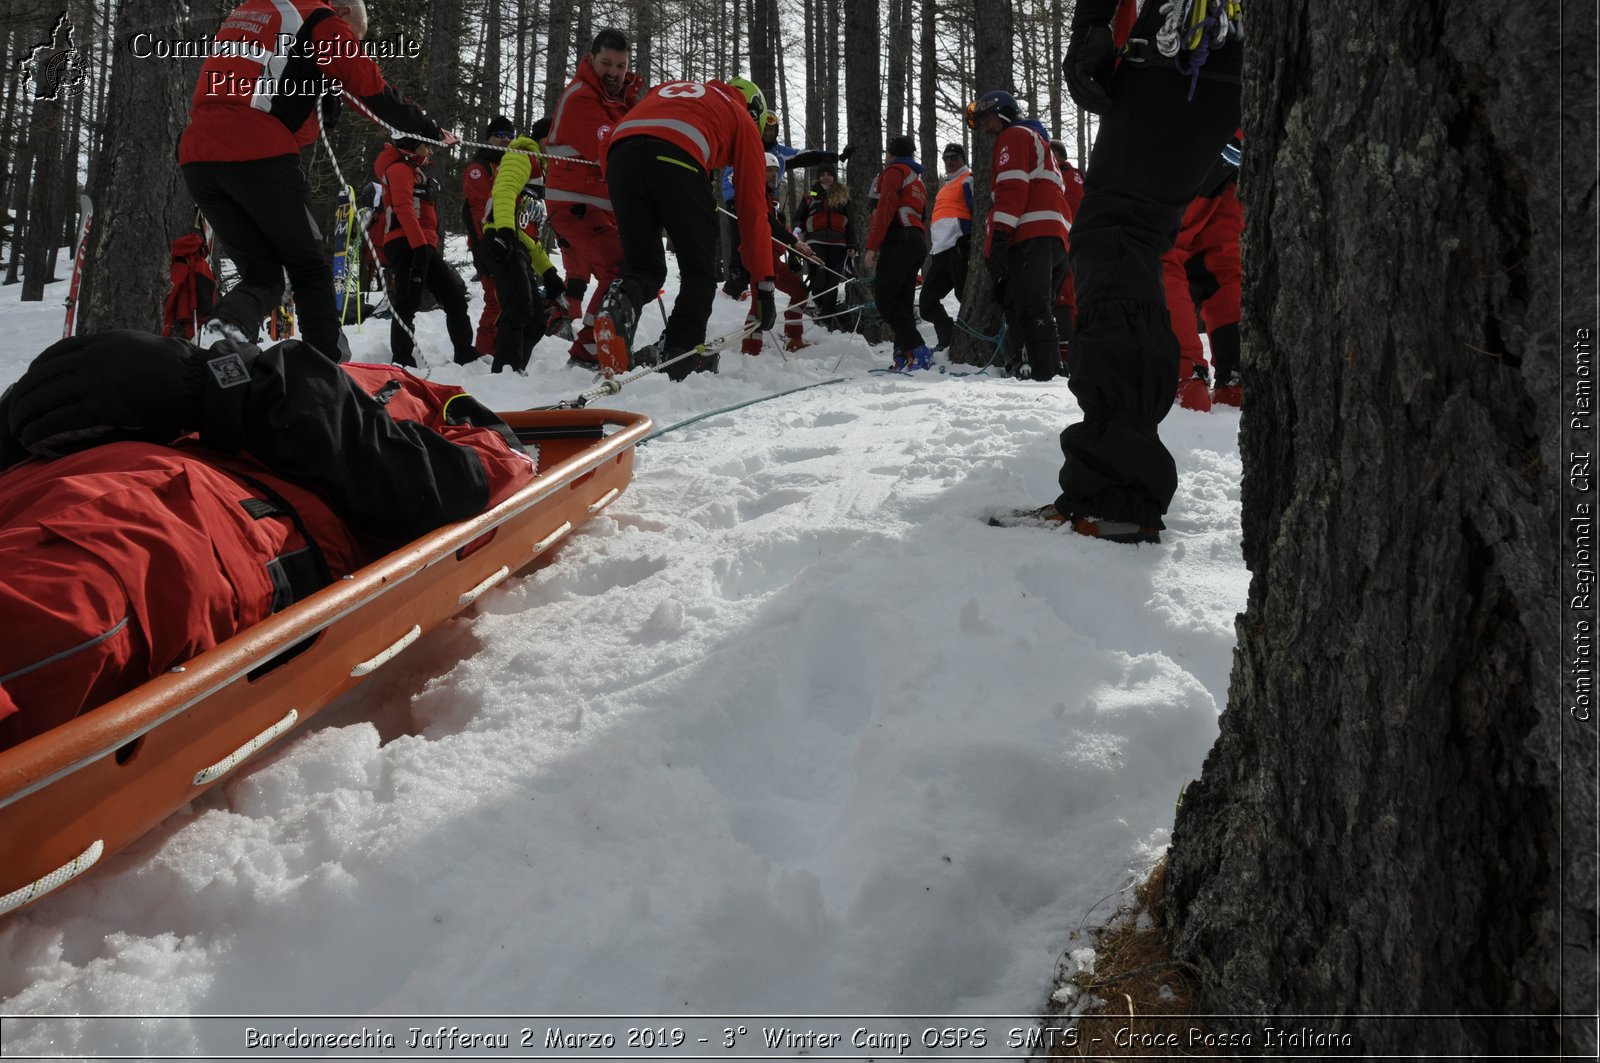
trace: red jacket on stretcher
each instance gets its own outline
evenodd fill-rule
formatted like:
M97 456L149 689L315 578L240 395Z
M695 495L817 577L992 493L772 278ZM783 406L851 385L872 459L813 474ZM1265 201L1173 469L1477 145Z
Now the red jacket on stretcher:
M45 351L0 402L0 644L0 750L41 733L156 677L418 535L496 505L535 476L536 465L499 418L459 389L423 381L392 365L336 365L294 340L260 353L251 348L205 352L186 343L132 331L73 337ZM156 412L142 425L134 413L142 405ZM109 435L123 438L66 452ZM133 429L99 430L104 424L139 425Z

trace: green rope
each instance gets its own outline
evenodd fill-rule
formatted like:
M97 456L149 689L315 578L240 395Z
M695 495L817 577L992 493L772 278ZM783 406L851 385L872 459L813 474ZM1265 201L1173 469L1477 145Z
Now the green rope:
M638 442L637 446L642 446L665 434L709 418L803 391L843 382L848 378L835 378L828 380L793 388L763 397L750 400L703 413L658 430L646 436Z

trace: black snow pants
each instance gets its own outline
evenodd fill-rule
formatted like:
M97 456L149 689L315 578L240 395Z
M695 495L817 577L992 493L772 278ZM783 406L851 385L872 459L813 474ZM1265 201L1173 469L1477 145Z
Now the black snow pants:
M1200 77L1190 100L1190 78L1170 68L1120 67L1112 84L1113 107L1101 124L1085 179L1085 194L1072 228L1070 257L1076 285L1077 316L1070 387L1083 409L1083 419L1061 432L1063 456L1057 510L1069 516L1091 516L1160 528L1177 486L1176 463L1159 438L1158 425L1171 408L1180 354L1165 305L1161 255L1174 244L1185 208L1198 193L1217 156L1239 125L1242 45L1232 42L1210 54L1205 71L1235 78Z
M679 352L704 342L716 288L718 237L716 202L707 175L691 157L675 144L642 134L613 143L607 159L607 179L623 253L623 288L637 314L655 299L667 276L663 229L672 242L679 269L679 288L662 337L662 352Z
M284 271L288 271L303 339L332 360L339 360L341 329L333 289L332 270L321 232L309 210L310 191L296 154L242 162L195 162L181 167L186 184L228 256L239 267L240 281L218 301L212 316L234 326L254 341L258 337L262 320L282 302Z

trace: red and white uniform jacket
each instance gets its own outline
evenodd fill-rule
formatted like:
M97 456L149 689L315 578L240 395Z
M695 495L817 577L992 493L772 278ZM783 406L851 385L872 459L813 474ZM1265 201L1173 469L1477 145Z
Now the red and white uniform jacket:
M1011 124L996 137L992 157L993 203L986 240L986 254L991 250L996 233L1009 233L1012 245L1035 238L1056 238L1066 244L1069 232L1068 206L1062 174L1041 127L1031 120L1020 120Z
M438 247L438 224L435 203L437 196L437 185L426 173L417 156L388 143L381 151L374 165L374 171L384 185L384 229L381 245L404 237L412 249L426 245Z
M502 152L494 148L479 148L463 172L463 219L470 244L475 245L482 235L482 225L491 200L495 175Z
M394 366L335 364L291 349L292 373L271 350L256 359L243 427L247 451L224 453L189 438L171 447L134 441L105 444L53 460L29 460L0 473L0 705L0 750L40 734L167 671L418 535L498 503L534 478L536 462L505 438L503 424L459 389L423 381Z
M741 237L739 252L749 274L757 283L774 278L765 177L765 146L739 89L720 81L693 82L673 81L651 88L601 145L601 161L603 166L613 145L630 136L653 136L681 148L708 173L727 166L734 169L735 206Z
M294 154L317 137L319 125L318 105L335 81L391 126L433 139L443 132L421 109L387 85L375 61L359 53L360 44L350 26L323 0L246 0L223 21L213 38L219 53L206 59L192 98L189 121L179 143L179 163L248 161Z
M643 88L643 80L631 70L625 77L621 96L613 96L607 91L589 56L585 54L578 65L577 73L560 97L553 112L549 132L543 143L545 154L551 160L570 158L585 160L580 162L551 161L545 181L546 199L550 204L583 204L608 211L613 210L601 167L592 164L600 159L603 144L638 100Z
M921 168L914 161L901 159L890 164L879 176L874 186L876 202L873 212L866 244L867 250L877 250L889 238L908 232L925 232L927 227L925 216L927 205L926 187L921 178Z

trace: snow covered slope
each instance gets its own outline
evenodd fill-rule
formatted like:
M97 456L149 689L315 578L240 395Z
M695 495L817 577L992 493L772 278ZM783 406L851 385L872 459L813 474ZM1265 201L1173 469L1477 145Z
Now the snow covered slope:
M1162 427L1182 477L1163 545L1133 549L1043 530L987 528L989 510L1053 499L1060 429L1078 415L1068 386L954 374L879 375L888 351L823 332L800 354L725 355L720 376L632 383L608 404L648 412L660 426L804 384L840 381L708 418L643 446L634 487L530 577L507 582L237 777L79 883L0 925L0 1012L8 1014L459 1014L1030 1013L1042 1005L1055 959L1088 909L1161 854L1181 783L1196 775L1215 733L1248 578L1239 555L1237 411L1173 412ZM86 1020L7 1027L7 1052L236 1054L236 1030L170 1017L133 1028ZM590 386L555 339L542 342L527 378L442 365L434 378L465 383L495 409L548 404ZM60 301L19 305L16 287L0 290L0 385L60 333ZM385 359L387 322L350 334L358 356ZM441 314L421 319L433 362L448 362ZM735 325L746 306L718 297L713 333ZM639 333L653 339L661 318L650 310Z

